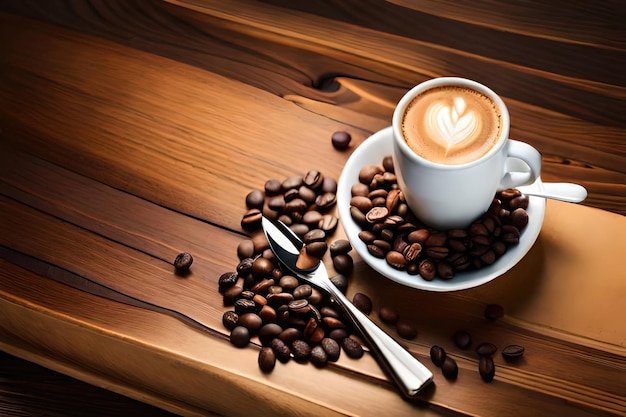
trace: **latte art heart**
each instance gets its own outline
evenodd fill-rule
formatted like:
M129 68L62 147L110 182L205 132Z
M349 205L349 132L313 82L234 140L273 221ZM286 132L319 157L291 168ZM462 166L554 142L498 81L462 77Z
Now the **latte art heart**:
M433 104L426 113L425 122L433 139L437 141L449 151L453 147L458 144L476 137L476 134L480 121L477 114L466 106L465 100L461 97L456 97L451 104L441 102Z
M427 90L414 98L405 111L402 123L403 136L410 148L418 155L433 162L447 164L464 164L478 159L487 153L500 140L501 126L501 113L492 99L473 89L456 86L442 86Z

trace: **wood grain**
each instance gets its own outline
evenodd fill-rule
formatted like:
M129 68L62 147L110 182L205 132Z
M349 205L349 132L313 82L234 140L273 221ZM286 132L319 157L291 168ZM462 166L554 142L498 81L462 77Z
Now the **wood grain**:
M44 371L9 355L1 356L0 415L80 415L88 410L101 415L415 415L436 416L459 415L622 415L626 414L625 277L621 262L626 244L626 119L622 110L626 97L624 20L626 8L622 2L580 3L526 1L509 4L485 0L468 3L391 0L290 2L281 0L223 2L210 0L55 1L0 1L0 247L0 349L59 372ZM549 201L542 233L527 257L503 277L473 290L439 295L405 288L381 277L355 256L356 268L347 294L368 293L376 306L393 304L420 329L418 339L401 342L435 372L436 388L424 393L418 403L403 402L369 354L359 362L345 358L324 369L290 363L265 376L256 368L258 342L243 350L230 345L220 319L225 308L215 282L221 273L235 268L237 243L248 235L240 227L245 195L271 178L283 179L315 168L337 179L350 153L371 134L389 125L395 103L408 88L430 77L454 75L480 80L502 95L512 116L511 136L536 146L543 155L543 181L574 181L587 187L590 196L580 207ZM113 302L69 288L50 279L57 267L190 317L215 330L208 336L169 316ZM475 354L453 347L449 336L460 327L470 329L476 340L489 340L501 347L516 342L528 348L524 362L513 365L496 357L497 375L492 385L480 382ZM433 344L445 346L460 365L458 381L447 382L427 357ZM183 278L174 274L172 261L183 249L194 254L192 274ZM485 322L481 311L490 302L502 303L508 314L497 322ZM350 131L353 141L345 153L334 149L329 138L336 130ZM13 253L30 262L51 265L47 273L29 271ZM123 400L108 390L155 406ZM101 392L70 377L107 389Z

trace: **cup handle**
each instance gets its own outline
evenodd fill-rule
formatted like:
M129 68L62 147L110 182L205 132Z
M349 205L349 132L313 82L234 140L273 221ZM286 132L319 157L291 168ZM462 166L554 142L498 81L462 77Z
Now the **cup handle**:
M541 155L535 148L528 144L517 140L509 139L507 153L507 158L514 158L524 162L526 166L519 168L522 164L516 163L512 160L508 161L505 167L505 171L502 179L500 183L499 190L511 188L535 182L540 177L542 160Z

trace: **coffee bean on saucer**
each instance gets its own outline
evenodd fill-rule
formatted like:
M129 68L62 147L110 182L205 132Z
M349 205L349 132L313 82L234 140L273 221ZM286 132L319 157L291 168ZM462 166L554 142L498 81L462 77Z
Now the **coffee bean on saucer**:
M339 150L343 150L347 149L349 145L351 140L351 136L348 132L342 131L337 131L332 134L331 140L334 147Z
M472 341L471 336L467 331L463 330L458 330L454 333L453 338L453 340L456 346L462 349L466 349L470 346Z

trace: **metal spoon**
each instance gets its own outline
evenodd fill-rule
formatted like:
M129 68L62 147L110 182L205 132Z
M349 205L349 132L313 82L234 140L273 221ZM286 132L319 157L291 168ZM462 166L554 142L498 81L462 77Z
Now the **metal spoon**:
M533 196L573 203L578 203L586 199L587 195L587 190L583 187L577 184L571 183L565 183L545 182L547 183L542 183L540 187L524 186L515 187L523 193L530 196Z

